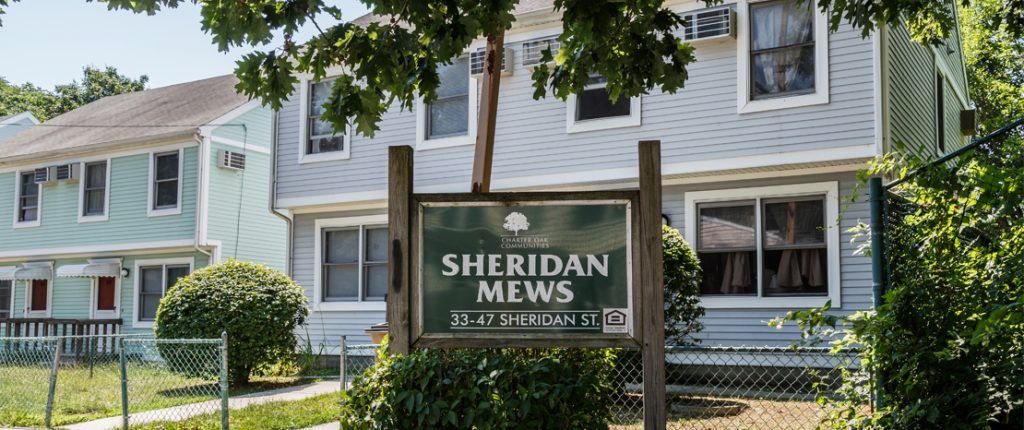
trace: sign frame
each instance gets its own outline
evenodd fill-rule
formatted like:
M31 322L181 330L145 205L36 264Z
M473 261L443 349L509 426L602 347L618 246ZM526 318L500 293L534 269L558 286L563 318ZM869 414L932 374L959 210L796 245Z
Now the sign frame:
M634 190L621 191L494 193L458 193L412 194L411 216L410 271L410 343L413 348L452 347L473 347L496 348L523 347L589 347L594 348L613 347L638 348L642 338L642 322L637 308L642 301L639 285L641 281L639 267L634 261L640 250L639 241L633 240L639 233L638 217L639 193ZM423 326L422 261L423 250L422 235L422 212L425 207L456 207L479 206L500 207L521 206L568 205L623 204L627 209L627 240L628 298L632 317L631 332L623 333L509 333L498 336L494 333L468 333L460 334L426 333Z

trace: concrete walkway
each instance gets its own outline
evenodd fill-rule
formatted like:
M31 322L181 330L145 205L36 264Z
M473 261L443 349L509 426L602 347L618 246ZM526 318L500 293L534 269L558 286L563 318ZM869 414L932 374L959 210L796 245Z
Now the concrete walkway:
M339 381L324 381L317 383L229 397L229 409L238 409L253 405L278 401L295 401L322 394L340 391ZM183 405L168 408L135 413L130 416L131 424L137 424L155 421L178 421L206 413L216 412L220 410L220 400L213 400L204 402ZM62 427L71 430L104 430L122 428L122 416L116 416L87 422L69 425ZM338 424L334 423L333 429L338 429Z
M338 430L340 426L340 422L331 422L308 428L301 430Z

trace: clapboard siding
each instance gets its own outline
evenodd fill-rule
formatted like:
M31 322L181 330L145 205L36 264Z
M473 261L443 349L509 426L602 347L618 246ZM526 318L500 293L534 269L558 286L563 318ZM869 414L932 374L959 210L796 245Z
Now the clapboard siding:
M799 333L791 324L780 330L769 327L767 321L785 314L788 309L709 309L703 321L706 329L699 336L705 345L786 345L799 339ZM870 309L872 299L870 258L854 255L857 244L851 242L853 235L847 231L861 222L868 222L868 206L862 192L856 201L844 206L841 202L840 242L842 306L832 312L837 315L848 315L856 311ZM684 217L684 200L686 192L722 189L830 181L838 181L840 199L853 195L856 182L853 173L807 176L793 178L727 182L693 185L677 185L664 187L663 207L673 226L682 228ZM361 343L369 340L362 332L371 325L386 320L384 311L354 311L318 312L314 310L305 329L299 329L300 336L309 336L312 345L336 346L340 335L349 336L350 342ZM352 217L386 213L383 209L296 215L294 229L294 279L304 287L311 300L313 293L315 223L317 219Z
M284 270L287 251L285 222L269 211L271 155L218 143L216 137L223 137L255 147L269 148L271 141L271 111L266 108L258 107L232 121L236 124L244 124L245 128L227 125L219 127L213 131L214 138L210 153L210 190L207 229L208 239L221 242L221 258L232 258L259 263L280 270ZM219 168L217 157L219 149L247 154L245 169L241 171Z
M829 38L830 104L745 114L737 114L737 48L735 40L699 43L696 50L697 62L691 65L686 88L673 95L655 91L642 97L642 126L566 134L566 103L550 97L534 101L529 70L522 66L521 55L515 55L513 75L503 77L497 122L493 175L495 179L525 177L542 174L582 172L598 169L635 167L635 142L645 139L661 139L664 163L714 160L734 157L868 145L875 142L875 108L872 39L862 39L858 31L845 26ZM385 114L374 139L354 135L349 160L304 164L297 163L300 149L298 91L280 110L278 134L278 199L319 197L334 194L384 190L386 186L386 150L390 145L415 145L415 113L393 109ZM454 185L453 191L468 183L472 159L472 145L415 152L415 173L418 186Z
M79 181L69 182L63 181L42 186L41 197L42 210L39 227L12 228L17 178L16 172L0 173L0 251L127 243L186 239L194 237L196 200L198 151L196 145L184 148L183 173L181 180L181 214L151 217L146 214L149 201L149 168L150 152L112 158L108 170L110 178L108 221L84 223L78 223L79 197Z

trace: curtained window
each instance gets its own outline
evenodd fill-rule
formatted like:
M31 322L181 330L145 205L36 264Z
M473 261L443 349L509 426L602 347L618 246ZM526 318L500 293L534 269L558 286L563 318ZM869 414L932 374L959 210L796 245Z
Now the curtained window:
M697 252L703 270L702 295L793 296L828 296L828 279L827 248L825 236L825 196L806 197L761 199L726 202L702 203L697 205Z
M814 18L813 1L798 2L794 0L778 0L755 3L750 6L750 34L751 100L783 96L813 93L815 89L815 59Z
M321 119L321 115L325 112L325 107L335 79L331 79L309 84L309 104L308 108L306 154L315 154L340 151L344 150L344 143L345 137L344 133L335 133L332 124Z

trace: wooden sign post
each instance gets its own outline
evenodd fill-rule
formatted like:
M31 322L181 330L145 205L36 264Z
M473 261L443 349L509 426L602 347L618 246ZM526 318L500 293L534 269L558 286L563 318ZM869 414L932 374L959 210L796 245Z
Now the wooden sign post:
M448 347L520 347L641 348L644 379L644 428L662 430L666 424L664 360L664 321L661 217L660 142L646 141L639 143L639 189L622 191L413 194L413 160L410 146L389 148L389 288L387 299L390 352L404 354L415 348Z

